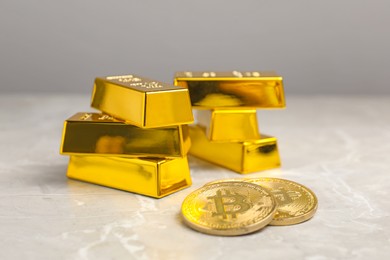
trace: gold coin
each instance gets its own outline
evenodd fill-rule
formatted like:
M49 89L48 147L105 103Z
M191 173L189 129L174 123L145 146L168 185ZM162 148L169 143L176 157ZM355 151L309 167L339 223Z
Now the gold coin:
M205 185L212 185L216 183L225 183L229 181L233 182L242 181L260 185L270 190L276 199L277 205L277 211L270 225L291 225L301 223L312 218L316 211L318 206L318 201L316 195L308 188L302 185L292 181L283 179L263 177L261 178L252 178L232 179L215 181Z
M254 232L262 228L271 222L276 211L276 202L270 191L258 185L242 181L240 182L235 182L217 183L208 185L196 190L187 196L183 202L181 210L184 221L189 227L201 232L214 235L229 236L241 235Z

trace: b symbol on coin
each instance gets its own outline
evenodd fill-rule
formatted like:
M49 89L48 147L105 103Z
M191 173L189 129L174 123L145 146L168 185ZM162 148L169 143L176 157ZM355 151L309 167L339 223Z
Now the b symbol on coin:
M201 232L214 235L233 236L247 234L259 230L271 222L276 211L276 202L270 191L258 185L247 182L239 181L233 181L229 182L223 182L206 185L194 191L187 196L183 202L182 207L182 214L184 222L190 227Z
M222 190L217 190L215 196L207 197L208 200L214 200L216 212L212 212L212 217L218 216L222 216L224 218L222 219L227 219L227 215L231 215L232 219L237 217L237 213L243 213L249 209L250 209L251 205L248 203L243 200L245 200L245 196L238 194L233 194L228 190L226 190L224 195L222 194Z

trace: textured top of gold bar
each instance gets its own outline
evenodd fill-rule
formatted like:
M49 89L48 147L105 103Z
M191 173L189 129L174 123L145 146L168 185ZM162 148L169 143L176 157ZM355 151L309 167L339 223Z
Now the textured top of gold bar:
M174 125L188 124L193 122L193 118L188 90L185 88L171 85L141 77L134 75L124 75L122 76L110 76L102 78L96 78L93 92L91 106L115 117L142 128L149 128L162 127Z
M110 76L103 78L99 78L103 80L109 81L116 84L126 88L131 88L129 89L137 90L143 92L165 91L174 90L181 90L182 88L164 83L146 78L133 75L125 75L121 76Z
M227 80L225 79L234 80L242 80L243 78L251 80L257 80L267 78L275 78L282 79L281 76L272 71L264 71L242 72L238 71L222 72L214 72L210 71L206 72L201 72L175 72L175 78L179 80L181 79L190 80Z
M89 113L84 112L80 112L75 114L66 120L66 121L81 122L99 122L103 123L105 122L122 124L124 123L123 121L116 119L113 117L109 115L98 113L93 112Z
M243 71L219 72L207 71L209 72L177 72L175 75L174 84L178 86L185 87L189 89L192 107L199 109L222 108L281 108L285 107L285 102L282 77L274 72L266 71L259 71L247 72Z

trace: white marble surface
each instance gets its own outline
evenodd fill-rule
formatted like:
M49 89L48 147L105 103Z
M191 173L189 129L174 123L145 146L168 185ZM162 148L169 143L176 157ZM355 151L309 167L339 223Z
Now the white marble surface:
M259 121L261 131L278 137L283 166L279 169L257 173L248 176L273 176L291 179L306 185L316 192L319 200L319 210L312 220L299 225L283 227L268 227L257 233L239 237L218 237L201 234L187 228L180 220L179 213L181 203L187 194L211 180L241 176L228 170L191 158L190 163L194 185L189 188L160 200L66 179L67 157L58 155L63 120L79 111L89 111L89 96L13 95L1 94L0 102L0 259L245 259L304 259L311 260L334 259L390 259L390 97L287 97L288 109L280 111L261 111Z

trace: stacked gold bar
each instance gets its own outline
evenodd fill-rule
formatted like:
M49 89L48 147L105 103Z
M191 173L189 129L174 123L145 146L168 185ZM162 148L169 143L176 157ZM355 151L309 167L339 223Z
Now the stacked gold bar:
M240 173L249 173L274 168L280 166L280 160L276 138L261 134L258 128L256 109L266 109L285 108L285 103L282 77L272 72L242 72L235 71L231 72L179 72L175 73L174 85L184 87L189 90L192 107L197 110L197 125L190 126L190 135L192 143L190 154Z
M78 113L65 121L60 152L65 155L70 155L67 177L153 197L160 198L191 185L190 173L187 158L187 154L191 145L188 124L193 122L189 91L185 88L168 85L163 83L131 75L96 78L90 105L103 113Z

